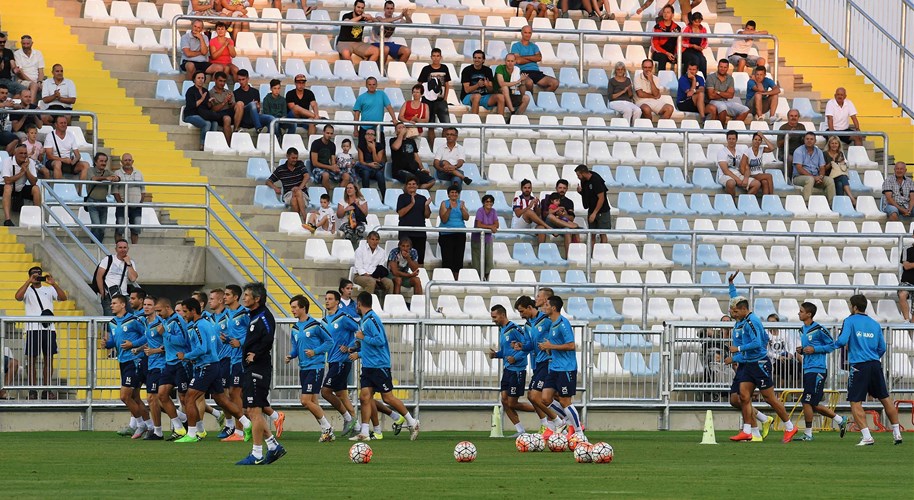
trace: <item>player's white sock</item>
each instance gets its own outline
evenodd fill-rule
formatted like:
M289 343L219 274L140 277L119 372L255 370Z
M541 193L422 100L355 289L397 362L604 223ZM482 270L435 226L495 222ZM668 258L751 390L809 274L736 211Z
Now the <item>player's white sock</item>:
M347 411L342 414L343 419L345 424L348 424L352 419L352 417L348 411Z
M195 427L197 432L201 433L205 432L205 428L202 420L201 420L197 422Z
M516 423L515 426L516 431L520 433L525 433L525 429L523 425L520 423Z
M272 451L276 449L277 448L279 444L275 438L276 437L271 435L270 437L265 440L268 447L268 450Z
M397 412L392 410L390 417L393 421L396 421L400 419L402 415Z
M242 431L237 429L234 429L233 434L234 434L240 437L243 437L244 435Z
M138 420L135 416L131 416L130 421L128 425L130 428L135 429L138 427Z
M188 422L187 421L187 414L180 410L177 410L177 418L179 418L182 423Z
M873 439L872 438L871 433L869 427L865 427L861 429L862 437L867 440Z
M756 419L760 422L758 423L763 423L767 421L770 417L760 411L757 410L756 417Z
M194 424L194 426L189 426L187 432L188 435L192 437L195 437L197 434L197 428Z
M891 424L893 434L898 435L896 434L900 433L900 424Z
M325 416L324 416L319 419L318 418L318 422L322 430L322 431L326 432L327 430L331 429L331 426L329 422L326 418Z
M222 416L223 412L218 409L214 408L213 407L213 412L212 414L217 420Z
M840 425L844 420L844 418L839 415L837 415L833 418L833 422L836 424Z
M280 416L278 411L274 411L273 413L269 415L270 418L272 422L276 422L279 418L279 416ZM241 418L245 418L247 417L243 417Z
M573 404L564 408L566 414L570 417L575 429L579 432L582 428L580 421L580 417Z
M795 426L791 420L787 420L785 423L785 429L788 433L789 432L793 431Z
M262 445L253 445L252 448L252 454L256 459L260 459L263 458L263 449Z
M749 424L743 424L742 428L743 426L742 432L746 434L751 434L752 430L751 425Z
M156 436L162 437L163 436L162 427L160 426L155 426L154 428L154 432Z
M376 434L381 433L383 433L383 427L380 425L376 426L374 426L374 429L373 429Z
M753 437L761 437L761 435L758 427L753 427L751 428Z
M804 430L804 434L809 437L812 437L813 435L813 430L811 426L807 426Z
M251 427L252 423L251 422L246 416L242 415L238 420L242 425L244 429Z
M545 424L547 428L548 429L554 432L556 429L556 424L552 421L548 421L548 419L543 419L546 420Z
M144 422L145 424L146 429L152 429L155 427L153 421L150 419L148 419Z
M183 427L181 420L177 417L172 419L171 419L173 430L176 431L181 428Z
M234 417L230 417L226 419L226 427L231 428L235 428L235 419Z
M548 406L556 412L558 416L567 421L568 417L563 408L557 401L554 401Z
M548 418L544 417L540 419L541 423L541 425L548 426Z
M404 416L407 422L408 427L413 427L416 425L417 421L408 411Z
M369 424L364 422L360 424L360 435L368 437L369 433Z

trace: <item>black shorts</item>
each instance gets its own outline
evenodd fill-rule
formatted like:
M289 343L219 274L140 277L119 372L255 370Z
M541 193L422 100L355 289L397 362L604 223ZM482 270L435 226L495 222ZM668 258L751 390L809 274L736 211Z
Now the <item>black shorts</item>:
M770 360L766 358L765 360L756 362L746 363L743 372L742 382L750 382L754 384L757 389L762 390L773 387L773 382L771 377L772 369L772 365Z
M27 357L37 357L39 352L46 356L52 356L57 354L58 350L55 331L43 330L31 330L26 332L26 348L25 353Z
M195 71L200 71L205 72L213 64L206 61L192 61L182 60L180 64L180 69L183 71L187 71L186 64L189 62L193 64L195 68Z
M520 371L515 371L504 368L501 380L501 391L506 393L510 397L518 397L523 396L526 382L526 370Z
M530 391L542 391L545 387L546 382L549 373L548 368L548 362L542 362L537 364L536 368L534 369L528 389Z
M393 386L390 368L365 368L363 367L361 372L360 383L362 387L370 387L381 393L387 393L392 391L394 387Z
M811 372L803 374L803 389L804 390L801 401L803 405L818 406L823 398L824 392L824 384L827 374L825 373L818 373Z
M14 141L18 141L19 137L13 133L4 131L0 131L0 148L5 148Z
M242 399L244 408L262 408L270 406L269 399L268 401L271 383L271 368L268 366L263 367L259 366L248 366L245 370L242 376Z
M838 139L844 143L845 144L849 144L853 142L852 135L837 135ZM846 129L843 131L850 132L856 132L856 130L852 129Z
M159 386L162 379L162 369L153 369L146 371L145 383L148 394L157 394Z
M81 159L75 164L67 164L61 163L61 169L62 173L67 174L73 174L75 173L74 169L78 163ZM49 171L53 169L53 164L54 160L49 159L45 161L45 166Z
M160 386L168 385L176 388L179 392L183 393L187 391L187 386L190 377L187 377L186 369L184 363L180 362L175 364L166 364L159 381Z
M746 364L739 364L736 368L734 377L731 386L730 390L730 394L740 394L740 385L743 380L743 369Z
M242 383L243 368L243 364L239 362L240 363L234 363L230 365L230 370L228 379L228 383L225 387L241 387Z
M135 360L120 363L121 387L125 387L138 388L142 386L145 379L145 375L142 368L142 362L139 358Z
M534 84L538 84L543 78L547 76L541 71L537 70L527 71L521 70L522 73L526 73L527 77L531 79Z
M442 99L431 101L424 98L421 101L429 106L429 123L439 122L440 123L449 123L450 121L448 105L446 100Z
M301 394L315 394L319 393L324 377L324 371L323 367L318 369L301 369L299 375L300 380Z
M219 362L219 375L223 388L224 389L230 385L228 383L231 376L231 358L222 358Z
M345 390L348 388L348 381L352 365L352 362L330 362L323 381L323 387L330 388L333 392L337 392Z
M33 186L27 183L20 191L13 190L11 196L12 207L22 207L24 200L33 200L32 194Z
M515 109L521 106L524 96L524 94L510 94L510 98L511 102L512 105Z
M559 397L565 397L574 396L576 393L576 371L552 371L550 370L547 377L545 386L548 388L554 389Z
M406 184L409 179L416 179L418 184L421 185L426 184L435 180L432 176L424 171L418 171L412 172L404 170L399 170L392 175L395 179L404 184Z
M698 109L695 103L691 99L687 99L687 100L676 103L676 108L683 112L691 112L698 113Z
M211 364L193 367L193 377L190 382L189 388L201 392L211 394L217 394L222 393L224 389L219 371L219 366L216 362Z
M876 360L853 364L850 366L850 370L847 387L848 393L847 398L849 402L862 402L866 400L867 394L876 399L883 399L889 396L885 380L883 369L881 362Z

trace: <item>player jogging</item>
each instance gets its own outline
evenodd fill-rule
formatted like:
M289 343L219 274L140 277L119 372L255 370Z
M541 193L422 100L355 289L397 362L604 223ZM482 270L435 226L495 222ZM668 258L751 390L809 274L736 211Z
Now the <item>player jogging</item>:
M160 318L165 318L162 333L165 363L159 383L158 398L160 407L171 418L172 434L167 440L172 441L186 435L186 414L177 409L171 397L171 391L176 388L183 405L183 399L190 378L185 379L185 364L177 358L177 352L187 352L188 348L183 317L173 310L171 300L162 296L156 303L156 312Z
M818 308L810 302L804 302L800 305L799 318L803 324L801 328L801 346L797 347L798 354L802 354L803 370L803 385L804 391L801 399L805 423L804 435L798 438L797 441L813 441L812 429L814 412L832 419L839 426L841 438L845 434L847 426L847 419L840 416L827 407L820 404L824 393L824 383L827 376L827 354L835 350L834 341L826 329L813 320Z
M851 315L844 320L841 332L835 344L836 348L847 346L848 353L849 375L847 387L848 393L847 398L850 405L854 421L861 430L862 438L857 446L868 446L876 444L866 423L866 419L862 404L868 394L880 401L892 426L892 431L895 445L902 445L902 440L897 411L887 389L881 359L886 351L886 345L881 326L866 314L867 302L865 296L858 294L850 297Z
M132 439L140 439L146 430L153 430L153 425L146 407L138 395L138 391L145 378L143 371L143 356L133 349L146 344L145 329L135 316L127 312L126 298L120 295L111 298L111 308L114 316L109 322L104 344L107 349L116 348L121 377L120 399L124 402L137 425Z
M526 383L527 353L522 350L527 336L516 324L508 320L506 309L500 305L496 305L491 308L490 313L493 323L499 327L499 347L497 351L490 348L489 357L493 359L503 359L503 369L501 381L501 404L510 421L514 424L516 431L511 437L515 438L526 432L518 416L517 411L533 412L535 408L529 403L521 403L517 400L523 395Z
M551 351L552 358L549 364L548 374L543 392L543 397L545 401L557 399L558 405L551 403L550 407L564 414L568 428L568 439L577 434L583 437L583 429L579 415L573 404L574 395L576 394L577 362L575 355L575 339L573 331L568 319L560 315L563 304L561 297L553 295L547 299L543 307L544 311L549 317L552 323L548 336L538 344L541 350Z
M347 437L356 432L357 424L355 410L349 398L348 385L352 364L349 358L349 349L354 346L354 333L359 329L359 325L354 318L340 308L341 293L330 290L325 293L325 306L326 312L321 321L333 339L334 343L327 357L328 365L321 390L321 396L342 415L344 422L342 437Z
M285 357L285 364L298 357L299 361L301 392L300 401L303 406L308 409L320 425L321 431L319 442L333 442L335 438L332 428L318 402L318 396L324 377L325 355L333 346L333 340L322 324L309 315L310 302L302 295L295 295L290 302L292 315L298 320L291 330L291 350Z
M161 409L158 398L158 393L161 376L165 365L165 359L163 341L164 323L155 312L155 299L148 295L143 301L142 319L145 329L146 344L143 350L147 360L147 366L145 383L147 392L147 400L153 424L153 430L147 430L144 440L164 440L161 424Z
M551 356L549 352L540 349L539 344L548 336L552 323L548 316L538 309L535 302L531 297L524 295L516 300L514 306L522 318L526 320L525 328L526 334L523 350L529 353L529 361L533 374L528 388L527 397L533 406L541 422L540 433L547 439L560 426L564 425L564 421L549 405L552 401L544 401L543 392L548 375L549 363Z

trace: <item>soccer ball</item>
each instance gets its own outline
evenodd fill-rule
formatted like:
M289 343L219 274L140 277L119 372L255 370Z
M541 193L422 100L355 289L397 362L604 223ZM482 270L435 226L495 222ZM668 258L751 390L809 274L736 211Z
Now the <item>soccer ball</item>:
M530 451L537 452L542 452L545 448L545 442L543 438L542 434L530 434L532 441L530 447Z
M546 443L549 449L554 452L565 452L568 448L568 441L565 435L558 433L553 433L549 438Z
M477 450L474 444L468 441L460 441L455 447L454 452L454 456L457 462L473 462L477 456Z
M591 463L593 460L591 454L592 449L593 445L587 442L581 442L576 445L573 453L575 461L578 463Z
M519 452L535 451L533 448L535 441L534 435L526 433L524 433L517 437L515 442L516 448Z
M576 433L568 440L568 448L572 451L576 450L577 446L581 443L589 443L589 441L585 435Z
M359 442L352 445L349 451L349 457L352 463L361 464L366 464L370 462L373 455L373 451L368 444Z
M593 463L610 463L613 459L613 448L608 443L602 442L594 444L591 450L591 458Z

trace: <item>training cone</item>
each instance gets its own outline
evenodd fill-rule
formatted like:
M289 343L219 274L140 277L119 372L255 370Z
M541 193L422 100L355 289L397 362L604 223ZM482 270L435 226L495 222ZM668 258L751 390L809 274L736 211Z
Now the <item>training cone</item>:
M713 419L713 415L711 410L707 410L702 441L700 444L717 444L715 434Z
M502 418L499 406L495 405L493 409L491 420L491 424L490 437L495 438L503 438L502 422Z

